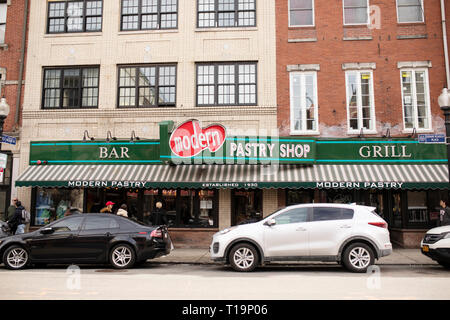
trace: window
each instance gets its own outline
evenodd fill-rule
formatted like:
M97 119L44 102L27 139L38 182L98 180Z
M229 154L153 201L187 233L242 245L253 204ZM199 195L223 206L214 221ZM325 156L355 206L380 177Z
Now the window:
M241 27L256 26L256 0L198 0L198 27L201 28L226 27Z
M427 191L407 191L408 213L408 223L426 223L428 220L428 216Z
M340 208L324 207L315 207L313 210L313 221L326 221L335 220L352 219L355 212L351 209Z
M147 66L125 66L119 67L119 98L118 107L153 107L176 106L176 65L149 65Z
M375 119L374 98L372 72L370 71L348 71L346 74L347 98L348 127L350 133L359 133L361 129L368 131L375 131Z
M79 68L50 68L44 69L44 76L43 109L62 109L85 108L98 108L99 67L81 67Z
M197 106L246 105L256 105L257 101L256 90L257 90L256 79L256 63L220 63L216 64L197 64Z
M6 0L0 0L0 44L6 43L5 42L6 23L7 15L7 4Z
M161 202L165 211L169 227L194 228L216 228L218 224L218 194L217 190L204 190L186 189L188 190L174 189L149 189L144 191L143 201L144 219L144 223L151 223L154 209L157 202Z
M48 12L47 33L59 33L82 32L88 32L101 31L102 27L102 20L103 0L81 0L79 1L49 1L48 6Z
M344 20L344 25L360 25L369 23L369 0L343 0Z
M84 218L83 216L78 216L80 217L72 217L59 222L57 222L51 226L53 228L55 232L68 232L75 231L79 230L82 222Z
M314 26L314 0L289 0L289 26Z
M42 225L47 224L64 217L65 213L72 208L77 208L81 213L83 210L84 193L82 189L78 189L44 188L38 187L34 189L35 191L35 208L33 209L34 223L33 225Z
M397 11L398 23L424 22L423 0L397 0Z
M121 27L121 31L134 30L168 29L176 29L178 16L177 12L178 8L178 0L122 0Z
M417 130L427 130L431 129L431 122L429 97L428 76L427 69L401 69L402 94L404 125L405 130L412 130L414 127Z
M296 208L283 213L274 218L276 222L277 225L287 224L298 223L307 222L308 220L308 214L309 208Z
M290 75L290 102L291 124L291 133L318 133L318 117L317 94L317 76L316 72L299 73L291 72Z
M119 225L116 220L112 218L102 217L90 217L88 216L83 227L83 230L87 230L106 229L114 229L119 228Z

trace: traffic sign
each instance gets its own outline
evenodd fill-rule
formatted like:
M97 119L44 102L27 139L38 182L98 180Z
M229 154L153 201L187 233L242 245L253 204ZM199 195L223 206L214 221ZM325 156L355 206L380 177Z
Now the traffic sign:
M2 143L13 144L11 145L16 145L17 141L18 140L14 137L12 137L7 135L3 135L2 138Z

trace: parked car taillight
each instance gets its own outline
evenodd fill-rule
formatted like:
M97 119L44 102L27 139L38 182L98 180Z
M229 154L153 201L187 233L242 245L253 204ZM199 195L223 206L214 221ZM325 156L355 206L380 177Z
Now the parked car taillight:
M150 235L151 237L158 238L162 238L163 236L162 231L160 229L156 229L152 231Z
M385 222L369 222L369 224L374 226L383 228L387 229L388 227L387 223Z

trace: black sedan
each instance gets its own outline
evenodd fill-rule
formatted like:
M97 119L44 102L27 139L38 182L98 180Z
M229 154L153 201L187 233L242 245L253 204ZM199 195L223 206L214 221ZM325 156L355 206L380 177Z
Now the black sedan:
M122 269L132 267L134 264L164 255L169 254L173 247L166 226L151 226L142 225L126 218L109 214L76 214L56 221L34 232L11 236L0 239L0 254L6 267L13 270L21 269L31 264L100 264L109 263L115 268Z

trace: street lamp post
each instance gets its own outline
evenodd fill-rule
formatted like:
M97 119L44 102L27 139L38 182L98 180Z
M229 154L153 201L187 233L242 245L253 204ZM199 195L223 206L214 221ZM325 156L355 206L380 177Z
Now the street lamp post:
M438 99L438 101L440 108L444 111L445 121L446 135L447 157L448 161L449 177L449 183L450 181L450 128L450 95L447 88L443 88L442 92Z

